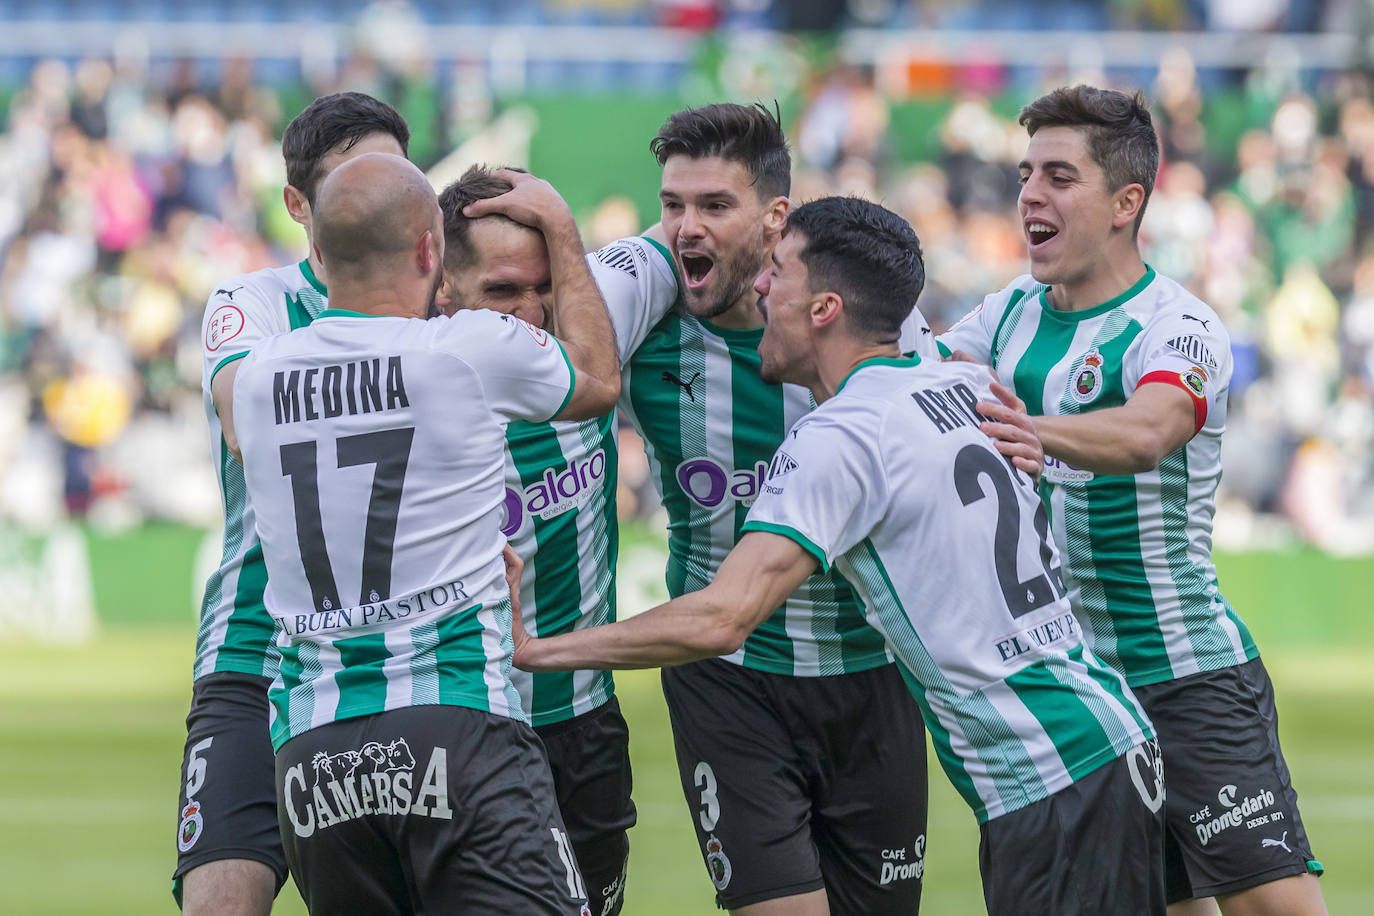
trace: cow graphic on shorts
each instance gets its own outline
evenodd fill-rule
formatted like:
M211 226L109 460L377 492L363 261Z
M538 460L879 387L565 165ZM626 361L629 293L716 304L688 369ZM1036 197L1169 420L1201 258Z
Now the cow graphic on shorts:
M365 762L369 767L363 772L370 773L388 772L402 769L409 770L414 768L415 760L404 738L397 738L386 745L372 740L357 750L348 750L329 755L323 751L317 752L311 760L315 775L315 785L350 778Z

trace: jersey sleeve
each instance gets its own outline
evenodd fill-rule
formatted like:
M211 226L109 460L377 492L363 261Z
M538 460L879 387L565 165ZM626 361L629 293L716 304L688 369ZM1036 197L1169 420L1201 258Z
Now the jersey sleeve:
M923 359L939 360L941 356L937 349L935 339L929 324L918 307L913 307L911 313L902 325L899 344L902 354L916 353Z
M962 351L980 363L992 365L992 348L1001 315L1005 308L1007 296L1005 290L988 296L937 338L938 356L942 358L947 357L957 350Z
M571 362L558 339L551 333L513 316L486 310L461 310L450 319L430 319L445 322L437 335L438 347L465 361L480 377L489 408L508 419L544 422L559 414L573 396L575 375Z
M802 418L772 458L764 484L741 531L766 531L790 538L817 558L822 570L828 570L835 559L863 540L878 522L886 488L882 465L870 445L846 428L828 419Z
M244 282L247 278L238 278L217 287L208 300L203 314L201 339L203 364L203 385L207 391L219 369L244 356L261 341L287 330L284 307L276 300L281 294L273 295L256 284Z
M620 362L625 364L644 341L650 331L672 307L678 296L678 282L670 254L656 242L647 238L624 238L587 255L588 266L604 298L616 335Z
M1227 388L1231 371L1229 340L1219 318L1210 310L1194 308L1190 311L1172 310L1161 315L1143 330L1123 371L1123 383L1130 394L1147 384L1166 384L1178 388L1190 397L1194 409L1195 433L1203 428L1216 406L1220 393Z

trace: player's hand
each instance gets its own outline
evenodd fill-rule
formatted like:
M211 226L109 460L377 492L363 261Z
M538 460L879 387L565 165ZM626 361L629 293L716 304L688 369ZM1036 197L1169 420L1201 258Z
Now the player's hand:
M1044 467L1044 451L1033 422L1027 413L1024 402L1008 387L995 380L990 387L1000 402L983 401L976 408L986 419L979 428L992 439L999 452L1011 459L1014 466L1030 475L1033 481L1038 483Z
M473 219L492 214L499 214L543 232L551 228L567 223L574 223L570 209L562 197L550 183L529 173L499 168L491 173L495 176L511 182L512 190L495 197L478 200L463 209L463 214Z
M942 361L959 361L972 363L981 365L982 363L969 354L964 351L957 349L951 352L949 356L944 357Z
M520 590L519 585L524 565L523 560L508 543L503 550L503 559L505 563L505 577L510 592L512 612L512 632L514 647L513 663L519 668L519 663L532 638L524 626L519 594Z

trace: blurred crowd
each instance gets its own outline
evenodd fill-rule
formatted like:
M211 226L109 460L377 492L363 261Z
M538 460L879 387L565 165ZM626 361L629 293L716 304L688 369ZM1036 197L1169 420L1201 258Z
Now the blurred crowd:
M358 87L393 101L419 129L411 153L426 167L449 151L458 131L477 132L482 125L444 117L448 102L423 80L386 81L363 63L335 74L333 85L284 88L257 79L251 63L231 63L208 82L187 62L157 77L134 65L91 60L37 63L10 101L0 137L0 516L38 528L68 514L115 526L157 517L213 525L219 513L200 392L200 323L203 304L216 283L235 273L289 262L303 255L303 236L281 206L280 130L315 92ZM1294 536L1339 553L1374 550L1374 88L1365 74L1339 73L1307 85L1259 72L1231 76L1243 93L1247 120L1232 144L1217 144L1209 130L1204 92L1186 55L1173 55L1145 89L1154 103L1165 159L1142 231L1146 260L1208 301L1228 323L1235 361L1218 537L1233 544L1266 543ZM894 105L863 68L825 63L807 74L788 121L796 161L794 199L838 192L870 195L908 216L923 240L929 279L920 305L938 330L1027 268L1015 202L1024 132L1015 122L1016 103L1032 98L1043 86L958 91L942 111L934 154L919 162L903 161L893 126ZM625 447L626 512L653 510L639 450ZM596 214L613 235L635 220L633 206L616 197ZM605 240L588 221L588 243Z

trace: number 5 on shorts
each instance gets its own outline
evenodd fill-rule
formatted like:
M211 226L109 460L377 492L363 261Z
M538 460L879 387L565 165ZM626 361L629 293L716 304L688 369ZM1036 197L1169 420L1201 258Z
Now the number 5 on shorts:
M566 870L566 878L568 885L568 895L573 898L587 899L587 895L569 839L564 832L555 827L550 828L553 835L558 854Z
M205 758L197 755L209 750L214 737L208 737L194 745L188 750L186 765L186 796L188 803L204 784L206 778L207 762Z

